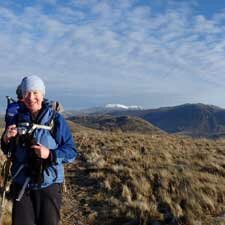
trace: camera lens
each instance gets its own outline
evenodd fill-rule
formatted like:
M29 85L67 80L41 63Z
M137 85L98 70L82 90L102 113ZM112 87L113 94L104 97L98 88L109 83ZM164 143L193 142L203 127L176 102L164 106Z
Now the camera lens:
M18 134L21 135L25 135L27 132L27 128L23 127L18 127L17 130Z

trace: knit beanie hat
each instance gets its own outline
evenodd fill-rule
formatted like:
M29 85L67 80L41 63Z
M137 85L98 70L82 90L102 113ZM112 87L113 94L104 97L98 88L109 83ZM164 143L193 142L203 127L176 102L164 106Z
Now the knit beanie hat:
M18 101L19 100L23 98L23 97L21 89L21 85L19 84L17 87L16 92Z
M26 92L31 91L40 91L43 95L44 97L45 95L45 87L44 83L40 77L36 76L27 76L26 78L25 76L21 82L20 86L23 97L26 93Z

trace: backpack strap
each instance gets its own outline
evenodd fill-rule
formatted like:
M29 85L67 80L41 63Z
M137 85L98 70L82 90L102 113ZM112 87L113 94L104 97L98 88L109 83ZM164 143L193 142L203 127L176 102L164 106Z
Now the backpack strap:
M33 123L32 126L28 132L28 134L31 134L35 129L39 128L40 129L51 130L52 128L52 126L50 126L38 124Z
M12 104L10 103L15 103L17 101L15 100L11 97L10 96L6 96L7 100L7 105Z
M53 113L49 122L49 127L51 127L50 132L52 136L56 142L57 144L58 142L56 138L55 122L55 120L57 111L53 109Z

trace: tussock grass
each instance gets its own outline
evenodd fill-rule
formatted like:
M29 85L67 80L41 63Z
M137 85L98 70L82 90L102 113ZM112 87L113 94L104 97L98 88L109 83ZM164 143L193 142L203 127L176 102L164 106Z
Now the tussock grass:
M221 225L225 223L225 140L190 139L191 138L162 134L141 135L136 133L110 132L105 132L81 127L74 133L80 157L73 164L66 165L66 175L67 191L64 195L62 211L62 219L61 224L66 225L76 224L85 225L97 225L101 224L110 225L138 224L143 225L151 224L156 225L168 224L181 225ZM10 225L9 216L4 216L6 221L3 225ZM8 211L10 213L10 206L7 202Z
M146 135L117 132L105 132L97 131L93 132L89 131L81 131L76 134L77 143L80 154L79 164L70 165L68 172L74 171L76 179L70 178L71 185L84 188L83 196L84 202L79 205L81 211L85 213L95 213L95 218L88 222L91 224L102 224L106 225L117 224L124 224L128 222L133 222L133 224L185 224L189 225L204 224L208 225L225 223L223 216L225 213L225 157L225 140L212 141L205 139L194 139L162 134ZM84 175L85 179L81 182L79 177L79 173ZM83 168L81 171L81 164Z

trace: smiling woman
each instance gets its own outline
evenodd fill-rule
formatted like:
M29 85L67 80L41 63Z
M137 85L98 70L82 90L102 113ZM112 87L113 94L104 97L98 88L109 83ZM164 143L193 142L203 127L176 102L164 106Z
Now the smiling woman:
M73 138L68 126L63 117L46 103L43 101L45 93L45 86L41 78L36 76L28 76L23 79L20 85L22 94L22 99L21 101L24 105L13 120L15 124L9 125L5 130L2 136L1 147L5 154L12 154L12 174L13 178L12 193L13 200L12 225L57 225L60 218L60 211L62 195L61 191L64 178L64 171L63 164L71 162L74 160L77 154L75 147Z
M45 90L45 86L43 82L39 77L33 76L31 77L26 77L22 80L21 87L23 97L23 101L26 106L29 110L34 118L35 118L40 110L41 110L43 101L44 100Z

